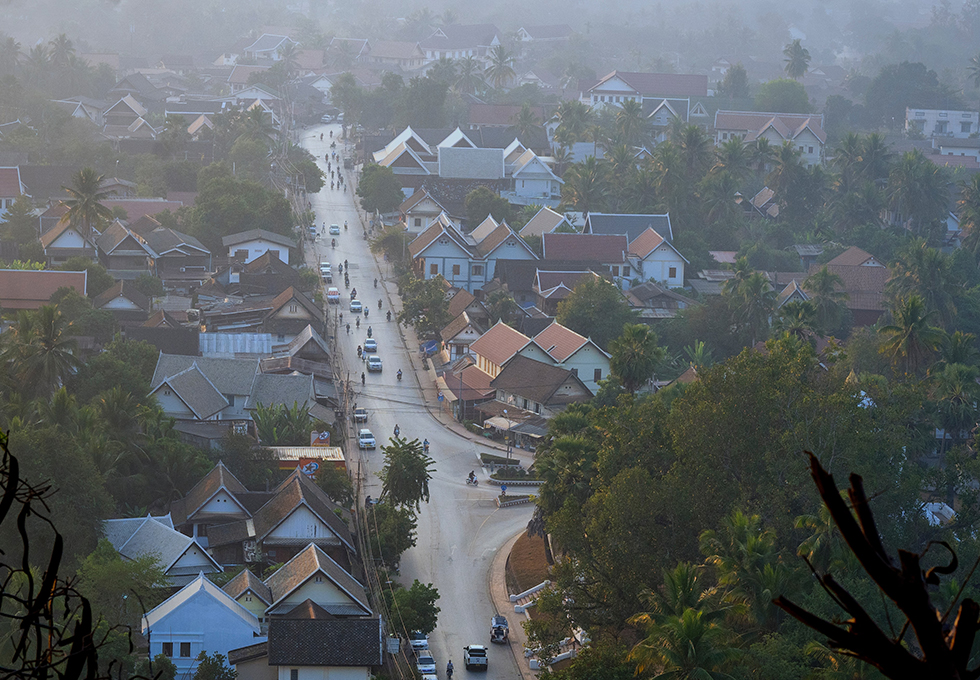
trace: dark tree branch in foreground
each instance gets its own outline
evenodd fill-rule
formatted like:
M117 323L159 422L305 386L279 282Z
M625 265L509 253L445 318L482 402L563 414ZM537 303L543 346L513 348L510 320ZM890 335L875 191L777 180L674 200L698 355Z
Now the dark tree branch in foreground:
M927 586L939 584L939 575L952 573L958 566L954 553L950 565L923 570L920 565L921 555L899 549L897 566L886 553L865 493L861 476L852 473L848 493L853 513L841 496L833 479L813 454L809 454L811 473L819 493L844 539L863 567L885 596L892 600L907 619L899 636L890 636L881 630L857 600L829 574L816 576L832 599L851 616L843 627L815 615L781 596L773 603L800 621L828 638L828 644L875 666L886 676L895 680L930 678L936 680L974 680L980 677L980 668L967 669L970 653L980 625L980 605L971 599L962 600L953 626L945 626L945 618L931 602ZM920 655L916 655L901 642L907 628L915 634ZM950 546L940 543L945 547L952 553Z

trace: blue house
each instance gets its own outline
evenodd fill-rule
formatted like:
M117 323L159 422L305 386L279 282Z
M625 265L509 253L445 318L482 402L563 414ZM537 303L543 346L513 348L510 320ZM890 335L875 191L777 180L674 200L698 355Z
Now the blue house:
M197 665L197 658L202 651L211 655L219 653L227 657L231 650L264 641L258 618L221 589L208 580L202 573L193 581L145 615L142 621L142 633L148 639L150 658L162 653L177 666L177 680L193 678Z

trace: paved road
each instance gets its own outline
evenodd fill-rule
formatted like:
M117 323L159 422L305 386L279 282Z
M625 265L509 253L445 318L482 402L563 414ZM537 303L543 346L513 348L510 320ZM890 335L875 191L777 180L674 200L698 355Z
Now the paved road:
M327 186L311 199L319 223L342 225L336 250L331 249L327 235L308 256L311 267L320 259L333 263L334 281L342 293L342 304L331 309L332 316L343 312L344 323L357 317L348 311L349 295L343 288L343 276L337 276L337 262L350 261L351 285L371 312L356 333L353 323L349 337L342 329L337 341L359 391L356 404L369 410L368 426L382 445L398 423L403 436L430 440L436 471L430 484L431 500L419 513L417 545L402 557L400 582L409 587L414 579L434 584L441 594L439 625L429 641L443 679L447 660L452 659L458 676L469 675L462 665L462 647L467 644L489 644L489 620L495 611L488 592L488 569L497 550L525 526L532 513L531 505L498 510L493 499L497 489L483 479L476 489L463 483L469 471L479 469L479 446L443 428L426 410L406 352L395 322L385 322L384 314L397 299L388 299L381 281L381 272L369 252L354 204L353 187L349 186L346 195ZM366 339L366 324L372 327L384 365L383 373L367 373L364 389L360 388L361 367L355 348ZM339 125L323 125L304 130L300 143L315 155L325 170L324 154L329 150L329 131L339 135ZM490 678L518 678L519 674L510 650L496 644L490 648ZM381 485L375 473L381 468L382 454L379 450L359 453L365 472L365 493L378 497ZM514 626L519 625L513 610L503 613ZM401 367L405 374L399 383L395 372ZM383 309L378 311L378 299L383 297ZM379 277L379 289L373 287L374 278ZM350 230L342 232L345 219ZM358 452L348 451L349 459Z

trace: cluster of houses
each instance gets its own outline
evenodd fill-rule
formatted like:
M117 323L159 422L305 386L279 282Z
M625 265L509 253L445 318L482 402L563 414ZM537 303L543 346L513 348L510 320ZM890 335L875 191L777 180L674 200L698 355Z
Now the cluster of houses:
M383 627L364 586L363 570L349 526L351 513L332 502L309 476L297 468L272 490L250 491L220 462L185 495L172 503L168 515L106 520L105 536L124 559L155 556L173 594L142 616L142 630L152 659L162 654L175 664L178 677L193 677L200 653L224 655L241 677L263 680L310 675L366 680L382 663L386 640ZM263 578L262 569L266 564L282 565Z

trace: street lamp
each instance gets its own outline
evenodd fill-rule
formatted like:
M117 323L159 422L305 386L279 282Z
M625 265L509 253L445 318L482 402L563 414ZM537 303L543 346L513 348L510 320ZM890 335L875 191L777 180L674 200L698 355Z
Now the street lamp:
M508 416L508 412L506 408L503 411L507 425L506 436L505 434L506 450L506 455L508 463L511 455L510 428L510 422Z

